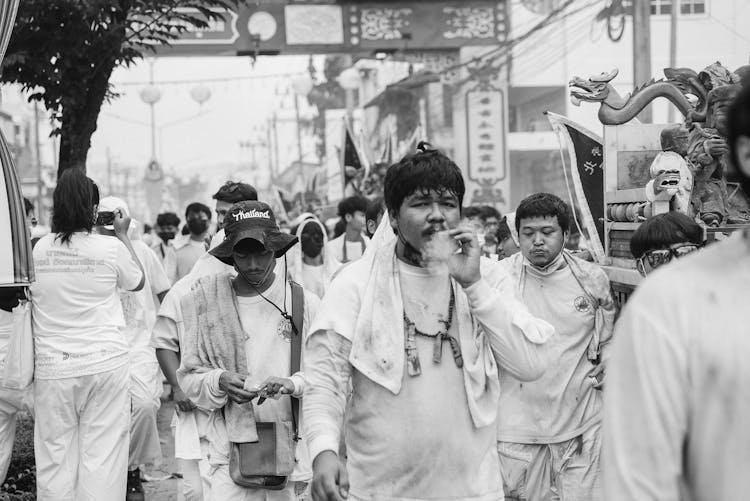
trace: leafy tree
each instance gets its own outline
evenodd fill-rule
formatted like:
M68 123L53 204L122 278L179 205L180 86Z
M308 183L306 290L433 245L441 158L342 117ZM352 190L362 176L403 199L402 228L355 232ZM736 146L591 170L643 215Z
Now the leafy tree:
M22 0L19 6L14 28L2 69L1 81L22 84L25 90L31 91L30 100L40 100L50 113L55 127L53 133L60 136L59 166L58 175L65 169L72 167L85 168L86 159L103 101L116 97L109 82L113 70L120 66L129 66L160 45L168 44L190 27L205 28L209 21L218 18L217 10L236 7L234 0Z

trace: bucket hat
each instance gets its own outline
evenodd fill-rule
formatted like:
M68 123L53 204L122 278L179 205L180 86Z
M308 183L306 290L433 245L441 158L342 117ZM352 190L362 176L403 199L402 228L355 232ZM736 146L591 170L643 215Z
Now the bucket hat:
M298 240L296 236L281 232L279 228L272 210L268 204L257 201L244 201L233 204L224 219L224 225L225 237L223 242L208 252L226 264L233 265L233 259L232 255L234 247L242 240L251 239L258 241L268 250L273 252L276 258L283 256Z

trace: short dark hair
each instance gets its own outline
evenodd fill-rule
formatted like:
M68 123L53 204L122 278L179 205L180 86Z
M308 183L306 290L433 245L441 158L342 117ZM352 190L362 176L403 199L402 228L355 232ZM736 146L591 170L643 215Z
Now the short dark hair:
M69 243L73 233L80 231L90 232L94 224L94 206L99 204L99 190L95 183L79 168L70 168L65 170L59 178L53 194L52 230L63 243Z
M728 142L732 163L733 163L742 188L745 193L750 196L750 177L741 170L738 154L736 148L738 140L742 137L750 138L750 87L746 87L739 94L730 106L728 116Z
M419 151L416 153L407 155L397 163L390 166L386 173L384 184L384 196L387 209L393 215L397 214L406 198L418 191L423 192L435 191L441 194L448 193L455 195L458 199L459 207L462 203L465 192L465 185L460 168L448 157L437 149Z
M235 203L243 201L258 201L258 194L256 189L251 185L240 182L227 181L224 185L222 185L212 198L218 201L222 201L234 204Z
M383 197L378 197L370 201L365 212L365 217L366 221L371 220L376 221L383 214L385 210L384 201Z
M34 208L34 206L32 202L25 197L23 197L25 214L27 215L32 212L33 212Z
M166 212L158 215L156 221L156 225L161 226L170 226L170 225L174 226L179 227L181 221L179 217L173 212Z
M365 212L367 209L368 203L368 199L362 196L351 196L340 201L338 205L338 216L342 218L349 214L353 214L358 211Z
M690 242L699 246L703 244L704 238L703 228L687 215L677 211L672 211L656 215L643 222L633 234L630 241L630 251L636 259L641 258L649 250L662 249L681 242Z
M494 217L499 221L501 219L501 215L499 211L495 207L488 205L479 206L479 214L481 219L486 222L487 219Z
M570 208L564 201L555 195L548 193L538 193L529 196L522 200L517 209L515 222L516 230L520 232L521 221L524 219L551 217L556 217L563 232L568 232L570 229Z
M207 215L209 220L211 219L211 211L209 207L199 202L193 202L186 207L185 214L186 219L188 218L188 214L193 213L197 213L202 212Z
M481 218L481 210L479 206L472 205L467 207L463 208L462 213L462 217L470 219L475 218Z

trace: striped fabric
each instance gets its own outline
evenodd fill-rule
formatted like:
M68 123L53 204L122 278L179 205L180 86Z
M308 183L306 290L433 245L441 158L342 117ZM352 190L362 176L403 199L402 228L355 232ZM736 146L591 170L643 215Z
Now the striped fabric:
M2 176L0 176L0 286L16 284L25 285L34 280L34 273L29 231L26 224L24 204L19 181L12 156L6 139L0 130L0 161L2 165ZM0 62L4 57L12 31L18 6L20 0L0 0Z

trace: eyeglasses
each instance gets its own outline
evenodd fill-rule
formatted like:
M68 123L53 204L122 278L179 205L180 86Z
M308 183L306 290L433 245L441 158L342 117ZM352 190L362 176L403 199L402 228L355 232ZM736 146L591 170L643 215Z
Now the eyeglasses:
M674 258L680 258L699 249L699 246L692 244L676 244L667 249L657 249L648 251L641 257L637 260L637 267L640 274L645 277L647 274L645 263L647 262L652 270L669 262Z

